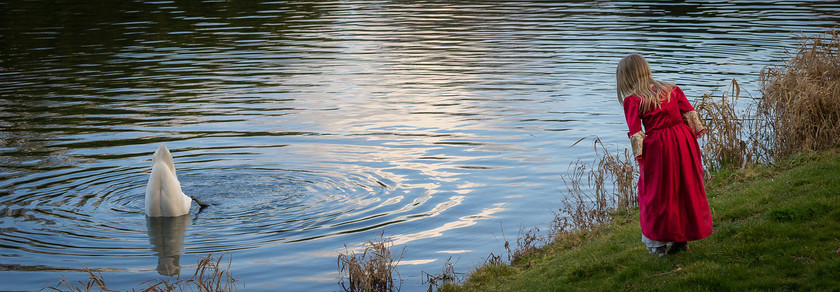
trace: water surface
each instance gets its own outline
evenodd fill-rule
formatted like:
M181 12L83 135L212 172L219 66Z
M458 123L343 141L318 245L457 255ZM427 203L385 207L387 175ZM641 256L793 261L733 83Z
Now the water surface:
M763 66L777 64L795 43L794 32L815 33L840 24L840 4L835 1L660 1L656 2L566 1L315 1L311 2L215 1L108 1L101 3L31 0L0 3L0 290L37 290L62 278L84 280L83 266L102 272L111 289L129 289L144 281L170 275L191 276L198 256L227 251L233 258L231 272L249 290L331 291L337 287L336 254L384 233L406 250L399 269L405 291L422 290L421 271L437 273L450 255L460 272L468 272L491 253L500 254L505 240L514 241L520 227L546 226L566 191L561 179L571 161L593 159L591 144L570 147L578 138L598 136L616 150L626 148L625 124L614 91L615 63L626 54L639 51L650 59L657 78L677 82L692 100L737 78L747 93L759 96L757 77ZM153 152L161 142L171 149L184 192L216 205L174 220L147 219L143 213L143 198Z

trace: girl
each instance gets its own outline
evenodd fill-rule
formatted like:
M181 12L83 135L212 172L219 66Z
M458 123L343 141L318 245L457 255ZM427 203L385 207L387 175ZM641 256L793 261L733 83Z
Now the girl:
M616 73L618 99L623 105L633 152L639 165L640 175L638 186L642 240L647 246L650 253L660 256L677 253L688 249L687 241L698 240L709 236L712 231L712 221L703 183L703 175L700 150L696 139L706 133L697 114L679 87L671 83L654 80L648 63L641 55L632 54L625 57L619 62Z

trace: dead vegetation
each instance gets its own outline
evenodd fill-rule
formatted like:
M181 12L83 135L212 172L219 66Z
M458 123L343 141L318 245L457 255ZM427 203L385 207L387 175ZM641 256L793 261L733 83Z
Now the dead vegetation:
M230 269L232 259L229 256L227 265L223 268L221 264L224 253L217 260L211 252L208 256L202 257L199 261L195 272L192 278L186 281L187 284L192 285L199 291L233 291L237 290L235 283L237 281L231 276ZM172 291L170 290L161 290L164 291Z
M109 289L108 289L103 276L102 277L101 272L96 272L84 266L84 270L88 273L88 282L83 282L79 281L78 285L75 284L65 276L62 276L63 278L58 284L42 289L42 291L48 289L58 291L72 291L76 292L89 291L94 291L95 288L99 291L114 291Z
M701 139L703 160L708 171L713 171L728 167L743 168L749 165L760 162L769 162L771 150L770 145L771 133L768 128L769 124L765 120L758 116L757 106L754 99L746 99L748 104L743 104L740 94L740 87L737 80L733 79L719 97L711 93L707 93L694 103L695 108L704 122L707 132Z
M824 34L807 37L800 36L795 54L788 53L790 59L781 65L764 67L759 76L759 82L762 95L759 99L747 98L747 104L741 104L740 87L734 79L718 98L712 94L705 94L695 106L705 123L708 133L702 138L704 163L709 171L728 167L742 169L753 164L765 164L801 151L816 151L837 147L840 134L840 34L835 30L829 30Z
M427 291L430 292L435 291L435 288L440 288L441 286L453 284L459 284L463 278L463 273L456 272L454 267L455 263L451 262L452 258L451 255L444 263L443 267L440 273L432 274L427 273L423 271L423 283L429 285Z
M508 260L512 263L518 262L532 254L533 254L539 251L541 247L550 242L549 237L540 235L540 230L538 227L534 227L526 231L524 227L521 227L516 242L516 247L512 250L506 240L505 247L508 253Z
M195 273L191 279L182 280L178 278L174 279L163 279L161 278L147 281L141 284L147 286L140 291L148 292L167 291L205 291L209 292L230 291L234 291L238 290L235 283L238 282L232 276L230 272L231 260L229 256L226 268L221 265L226 252L217 258L211 253L204 257L201 257L197 264ZM75 283L65 277L56 285L45 288L41 290L70 291L119 291L108 288L104 278L101 273L84 267L89 276L86 282L79 281ZM136 291L135 288L130 291Z
M836 30L829 30L825 34L813 36L800 36L796 51L784 65L766 67L759 76L759 81L763 95L758 107L760 116L768 120L773 133L772 145L774 157L778 159L803 150L821 150L837 147L840 135L840 33Z
M555 233L561 233L575 230L590 231L610 221L610 213L619 210L637 208L637 192L636 185L639 174L634 160L630 152L626 149L621 153L612 154L608 151L599 138L595 137L593 144L593 149L596 155L595 160L590 163L585 163L578 160L569 165L569 174L562 178L567 189L567 193L563 200L563 205L558 211L552 223L551 231ZM580 139L574 145L584 140Z
M394 291L399 290L398 284L402 282L396 267L403 256L405 249L396 257L392 254L391 249L393 245L393 241L385 237L383 232L373 240L367 241L364 245L363 250L359 253L347 249L345 244L345 253L340 253L338 257L337 263L340 276L339 285L346 291Z

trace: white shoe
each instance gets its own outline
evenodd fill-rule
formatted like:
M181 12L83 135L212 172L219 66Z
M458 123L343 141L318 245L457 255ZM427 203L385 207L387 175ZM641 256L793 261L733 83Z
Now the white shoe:
M649 253L652 254L656 255L659 257L664 257L667 253L667 245L662 245L664 246L661 246L653 248L648 248Z

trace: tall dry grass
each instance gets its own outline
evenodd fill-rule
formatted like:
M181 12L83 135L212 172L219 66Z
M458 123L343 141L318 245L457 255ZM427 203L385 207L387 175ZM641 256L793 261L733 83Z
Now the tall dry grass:
M768 119L773 133L773 142L774 158L780 158L804 150L820 150L837 147L840 135L840 32L832 29L821 35L809 36L800 36L796 52L790 55L790 59L780 66L770 66L761 71L759 78L761 89L763 95L758 107L760 116Z
M635 161L628 149L618 153L610 153L598 137L593 140L593 149L596 155L595 160L590 163L585 163L579 160L571 163L569 167L569 174L562 177L567 189L567 194L552 223L552 232L559 233L575 230L590 231L610 221L610 213L619 210L630 209L638 207L637 198L638 194L636 186L639 174ZM572 145L576 145L586 138L582 138Z
M702 155L707 171L713 171L727 167L743 168L754 163L765 163L770 161L772 132L766 120L760 117L754 99L746 99L747 104L743 104L740 94L741 90L737 81L733 78L730 83L719 97L711 93L704 94L694 105L706 128L707 132L700 140L702 147Z
M114 291L107 288L107 285L104 278L101 274L101 272L96 272L84 266L84 270L88 273L88 280L84 282L79 281L78 284L74 283L65 276L62 276L63 278L58 284L44 288L41 290L67 291L81 292L86 291L103 291Z
M161 278L147 281L140 284L147 286L140 291L148 292L169 291L193 291L208 292L237 291L236 281L230 272L231 260L229 256L227 266L223 268L222 261L226 253L224 253L217 258L211 253L204 257L201 257L197 264L195 273L191 279L181 280L180 278L172 279L163 279ZM89 276L86 282L79 281L75 283L64 277L57 285L46 287L41 290L68 291L119 291L108 288L104 278L101 273L92 270L84 267Z
M427 291L432 292L441 287L445 285L457 285L463 280L464 274L455 271L455 263L451 262L452 258L451 255L444 263L443 267L440 273L432 274L427 273L423 271L423 283L429 285Z
M781 65L764 67L759 76L761 99L746 99L747 104L741 104L740 87L734 78L719 97L709 94L703 96L694 105L706 125L708 133L702 138L704 163L707 169L712 171L727 167L744 168L752 164L771 163L776 160L804 150L821 150L838 147L840 134L840 34L835 30L830 30L825 33L811 36L800 36L795 54L788 52L790 59Z
M236 281L230 272L230 267L233 261L229 256L227 265L223 267L221 263L225 254L223 253L221 257L215 258L212 253L200 259L192 278L186 281L186 284L194 285L198 291L237 291ZM170 290L162 290L165 291L172 291Z
M338 255L337 263L340 276L340 286L346 291L394 291L399 290L399 284L401 280L397 270L397 266L402 258L406 248L403 248L402 253L395 257L391 250L393 245L393 241L385 237L384 232L373 240L367 241L361 253L349 250L345 247L346 251Z

